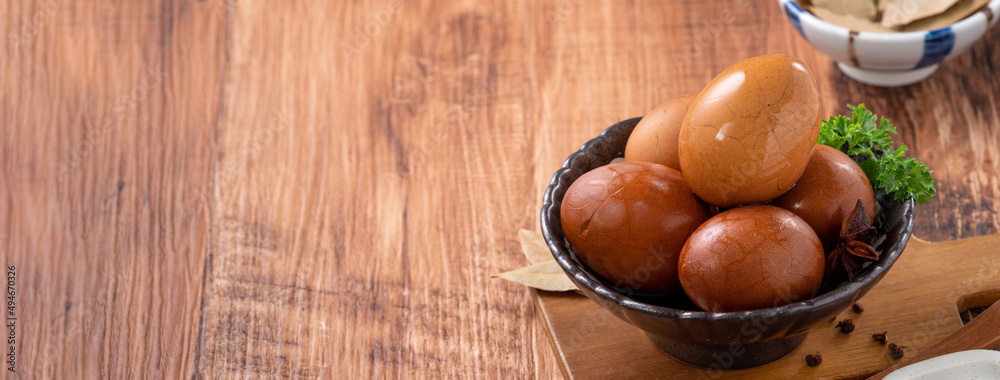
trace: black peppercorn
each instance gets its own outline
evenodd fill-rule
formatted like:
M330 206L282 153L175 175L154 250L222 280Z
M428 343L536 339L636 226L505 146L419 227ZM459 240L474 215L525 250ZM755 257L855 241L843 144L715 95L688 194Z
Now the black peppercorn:
M891 357L898 360L901 359L904 355L904 351L903 349L907 346L900 346L894 343L889 343L888 348Z
M836 325L836 328L839 328L841 332L846 334L854 331L855 327L854 322L850 319L846 319L841 321Z
M864 311L864 309L862 305L858 303L854 303L852 306L852 309L855 313L860 314Z
M805 360L808 366L812 367L816 367L822 363L822 354L818 351L814 354L806 355Z
M887 340L886 332L881 333L873 334L872 337L873 340L880 343L881 344L886 344Z

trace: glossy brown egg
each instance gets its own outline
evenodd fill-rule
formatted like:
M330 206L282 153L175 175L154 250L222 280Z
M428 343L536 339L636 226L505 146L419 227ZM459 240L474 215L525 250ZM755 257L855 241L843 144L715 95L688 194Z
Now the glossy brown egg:
M819 94L812 72L798 59L782 55L766 55L745 60L730 67L713 79L694 100L682 125L679 137L679 158L682 171L693 190L699 197L714 205L725 207L766 202L783 194L796 182L806 166L819 132L820 112Z
M677 274L677 261L682 247L690 233L710 217L708 206L694 195L678 171L658 164L639 162L621 162L600 167L584 174L567 189L561 205L561 224L567 239L582 262L594 272L616 287L643 292L662 292L678 289L680 285Z
M874 194L871 184L864 172L849 156L834 148L821 144L817 144L805 171L792 189L769 204L791 211L806 221L823 241L838 241L842 224L855 208L858 200L862 201L869 220L874 221L876 206Z
M731 209L711 218L695 231L684 246L679 261L679 277L684 291L695 304L708 312L732 312L774 307L811 298L818 291L823 277L825 260L821 242L805 221L787 210L767 205L753 205Z
M667 166L676 170L681 171L678 152L678 139L681 126L685 116L696 94L689 94L669 100L650 111L640 120L629 137L624 154L625 161L631 161L652 162Z

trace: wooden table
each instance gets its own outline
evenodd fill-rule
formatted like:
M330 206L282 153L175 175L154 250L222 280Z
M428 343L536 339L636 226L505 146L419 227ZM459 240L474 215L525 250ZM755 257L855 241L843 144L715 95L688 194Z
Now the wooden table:
M537 229L541 196L550 176L568 154L613 122L641 114L668 98L697 91L717 73L737 61L760 54L781 53L798 56L815 71L827 115L846 111L845 104L862 102L893 121L914 156L929 163L940 183L938 197L917 209L915 235L934 242L994 233L1000 231L1000 69L999 28L919 85L893 89L867 87L845 77L786 23L775 2L621 1L578 0L429 2L377 1L272 2L239 0L114 2L46 0L14 0L0 10L0 129L0 263L15 267L17 378L411 377L558 377L561 373L528 289L488 277L526 264L516 237L519 228Z

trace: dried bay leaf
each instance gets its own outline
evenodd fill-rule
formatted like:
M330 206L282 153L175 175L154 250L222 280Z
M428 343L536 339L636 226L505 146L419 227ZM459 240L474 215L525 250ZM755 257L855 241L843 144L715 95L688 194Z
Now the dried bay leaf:
M852 16L838 14L824 8L806 7L805 9L822 19L834 24L847 28L853 31L884 33L895 32L891 29L882 27L879 23L866 19L862 19Z
M963 19L976 12L989 2L988 0L798 0L803 8L823 20L849 29L853 31L883 33L910 32L932 30L945 27Z
M877 5L877 11L879 15L877 18L881 20L881 16L885 11L888 5L891 1L892 0L878 0L876 1Z
M555 260L550 252L548 247L543 238L539 233L524 229L519 230L519 236L522 250L527 258L533 265L544 261Z
M525 267L492 276L535 288L550 291L565 291L574 290L579 291L554 259L543 237L537 232L521 229L518 234L523 253L532 264Z
M943 28L965 18L979 10L984 6L989 3L989 0L961 0L946 10L945 12L918 20L902 27L902 31L907 32L933 30Z
M491 277L503 279L538 289L550 291L568 291L577 289L559 265L554 259L550 259L521 268L500 274L494 275Z
M871 0L812 0L811 5L816 8L823 9L840 16L847 16L863 20L871 20L876 16L877 10L877 6L875 2Z
M884 27L889 28L901 27L917 20L943 13L959 0L892 0L886 6L881 22Z

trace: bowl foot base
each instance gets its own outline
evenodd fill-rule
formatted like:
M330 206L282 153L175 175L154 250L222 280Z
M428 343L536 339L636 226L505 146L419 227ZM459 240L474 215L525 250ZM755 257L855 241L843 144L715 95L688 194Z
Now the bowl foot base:
M709 371L716 371L742 369L757 367L774 362L787 356L797 349L806 338L807 333L802 333L791 337L763 342L745 344L735 343L727 345L708 345L679 343L651 334L646 335L662 352L679 361L694 366L704 368Z
M844 74L857 81L869 85L883 87L898 87L913 84L922 81L934 73L938 68L940 64L935 64L917 69L902 71L887 71L862 69L852 65L842 62L837 62L837 65Z

